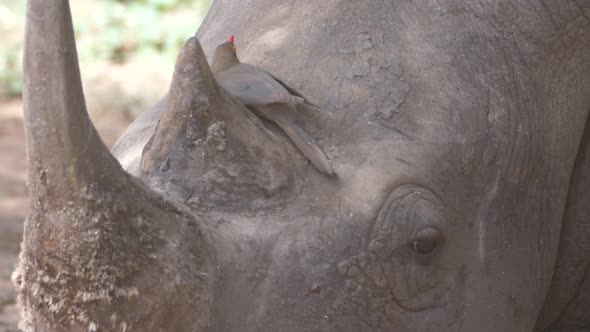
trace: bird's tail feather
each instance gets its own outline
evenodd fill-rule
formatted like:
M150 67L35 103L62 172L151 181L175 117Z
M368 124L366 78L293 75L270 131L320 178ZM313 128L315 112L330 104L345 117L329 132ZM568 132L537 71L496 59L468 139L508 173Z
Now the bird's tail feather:
M323 152L317 145L314 138L303 128L295 124L290 124L286 125L280 125L281 127L294 143L319 171L327 175L335 175L328 159Z

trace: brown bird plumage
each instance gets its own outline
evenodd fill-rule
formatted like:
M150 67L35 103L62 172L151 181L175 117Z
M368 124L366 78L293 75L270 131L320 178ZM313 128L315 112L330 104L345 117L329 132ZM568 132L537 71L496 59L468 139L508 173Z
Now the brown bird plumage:
M295 90L262 69L252 65L241 63L237 56L233 36L228 41L218 46L214 55L211 68L218 83L231 95L245 105L253 109L260 115L276 123L287 135L320 172L329 175L334 174L328 159L316 143L314 139L303 127L299 114L296 109L295 104L304 104L316 108L318 107L311 103Z

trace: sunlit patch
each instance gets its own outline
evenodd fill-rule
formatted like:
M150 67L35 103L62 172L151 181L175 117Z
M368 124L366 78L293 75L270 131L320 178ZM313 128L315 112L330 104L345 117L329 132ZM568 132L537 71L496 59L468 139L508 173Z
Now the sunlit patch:
M143 144L134 144L134 146L126 150L124 155L118 159L120 164L123 168L123 169L127 170L132 166L137 163L138 163L141 158L144 146Z
M258 38L257 43L261 43L265 45L265 48L277 48L282 45L284 40L288 37L289 31L286 27L280 27L270 30L266 31Z

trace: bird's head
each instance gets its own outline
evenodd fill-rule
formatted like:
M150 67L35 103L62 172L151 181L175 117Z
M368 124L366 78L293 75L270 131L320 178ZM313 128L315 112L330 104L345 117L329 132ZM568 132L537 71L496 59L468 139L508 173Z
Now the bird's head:
M236 51L236 47L234 43L234 39L235 39L234 35L231 35L228 40L228 41L226 42L231 44L231 47L232 53L237 54Z
M234 43L235 38L233 34L227 41L217 46L213 59L212 70L216 72L224 70L234 65L239 64L239 60L237 57L236 47Z
M235 37L234 35L231 35L227 41L221 44L216 48L216 52L220 51L226 54L233 54L237 56L236 47L234 43Z

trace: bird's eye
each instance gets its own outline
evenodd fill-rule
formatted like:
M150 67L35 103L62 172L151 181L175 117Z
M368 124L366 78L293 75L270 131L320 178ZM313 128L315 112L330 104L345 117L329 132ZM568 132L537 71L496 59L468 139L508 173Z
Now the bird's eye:
M442 241L442 237L440 231L436 229L431 227L427 227L417 232L413 239L409 243L411 249L416 253L420 255L428 255L434 252L440 245Z

